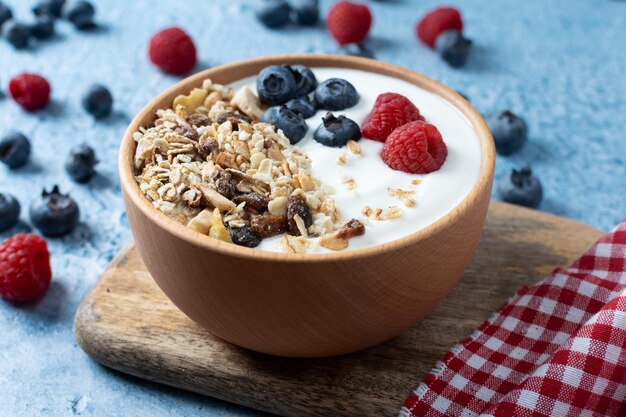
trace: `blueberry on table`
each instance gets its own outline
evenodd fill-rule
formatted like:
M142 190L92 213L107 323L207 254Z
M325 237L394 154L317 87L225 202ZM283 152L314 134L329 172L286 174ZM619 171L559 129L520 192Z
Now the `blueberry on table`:
M0 2L0 28L6 21L10 20L13 16L13 14L10 8L2 2Z
M310 68L303 65L293 65L288 67L291 71L294 77L296 83L296 87L294 95L295 97L299 97L311 93L318 86L318 82L313 72Z
M269 28L278 28L286 25L290 20L291 7L289 5L285 0L257 0L257 4L255 10L255 14L258 20L264 25Z
M295 96L297 87L295 77L289 67L283 66L277 66L273 65L265 68L260 72L257 78L256 83L257 92L262 103L270 106L283 104Z
M305 26L312 26L318 23L320 14L319 9L319 0L296 0L292 6L293 11L294 19L298 24Z
M3 35L10 44L16 49L24 49L28 47L32 34L29 26L25 24L18 22L14 20L9 20L2 25L2 31Z
M95 7L89 2L80 0L78 1L71 1L64 4L62 8L62 16L80 30L84 30L92 28L94 25L93 19L95 14Z
M256 247L261 243L262 239L252 231L250 227L245 226L240 228L234 228L230 229L230 235L232 240L234 244L246 247L252 248Z
M355 106L359 100L359 96L354 86L346 80L338 78L331 78L318 85L315 91L314 97L318 108L333 111L343 110Z
M78 205L69 195L60 193L58 186L54 186L52 191L48 192L44 189L40 197L36 198L32 203L30 207L30 219L32 224L42 233L47 236L58 237L65 235L73 231L78 224L80 216L80 211Z
M286 107L296 113L299 113L303 118L307 119L315 115L317 111L315 104L310 100L308 96L304 96L290 100L286 103Z
M8 194L0 193L0 232L7 230L13 227L17 224L19 220L20 208L19 202L12 195Z
M350 140L358 141L361 137L361 132L357 123L343 115L336 117L331 113L329 111L323 118L322 122L316 130L313 137L315 141L325 146L334 147L343 147Z
M96 84L91 86L82 98L82 105L84 109L96 119L100 119L109 116L111 113L113 102L113 98L109 90L103 85Z
M278 129L282 130L284 135L288 138L291 144L294 144L300 141L306 134L308 127L304 118L301 114L296 113L285 106L275 106L268 109L263 116L262 121L274 125L278 131Z
M497 153L503 155L509 155L517 151L527 142L528 136L528 130L525 121L520 117L507 110L489 116L485 119L492 134L495 144Z
M56 18L61 17L62 10L65 0L44 0L38 2L32 9L33 13L38 16L42 16L45 15Z
M54 33L54 20L52 16L46 15L37 16L37 17L34 23L30 27L31 32L34 37L38 39L46 39L51 37Z
M84 183L90 180L94 175L96 171L94 169L98 162L94 150L89 146L85 144L81 144L72 149L65 163L65 170L73 180L80 183Z
M472 41L464 37L460 31L454 30L449 30L440 34L437 38L435 44L435 49L444 61L454 68L462 67L465 63L470 52Z
M498 181L497 188L499 194L502 200L510 203L528 207L537 207L541 201L543 196L543 190L540 182L532 173L530 167L525 167L519 170L513 169L510 174L502 178Z
M25 165L28 160L31 150L31 145L28 139L22 134L17 132L13 132L0 139L0 160L11 169L15 169Z

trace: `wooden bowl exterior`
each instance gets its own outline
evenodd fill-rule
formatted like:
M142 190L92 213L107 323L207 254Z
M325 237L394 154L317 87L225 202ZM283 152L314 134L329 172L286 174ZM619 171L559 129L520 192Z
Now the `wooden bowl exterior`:
M148 104L131 123L121 145L119 166L121 183L129 221L140 254L152 276L163 291L184 313L220 338L251 350L277 355L295 357L319 357L347 353L375 345L399 334L429 313L449 292L459 279L473 254L485 220L493 179L495 156L492 138L481 116L459 95L434 81L409 70L364 58L327 55L287 55L255 59L209 69L183 80ZM466 116L478 132L483 157L479 179L467 197L451 212L425 229L398 240L370 248L326 254L280 254L245 248L221 242L191 231L157 211L143 196L134 180L132 164L134 149L133 133L141 126L152 120L157 109L170 106L174 97L200 85L206 77L225 84L256 74L267 65L297 63L317 67L340 67L360 69L400 78L433 92L450 102Z

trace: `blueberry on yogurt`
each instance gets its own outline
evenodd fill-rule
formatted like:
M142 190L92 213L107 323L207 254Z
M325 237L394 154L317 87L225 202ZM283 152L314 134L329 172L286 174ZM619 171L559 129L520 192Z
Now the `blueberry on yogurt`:
M288 66L278 66L274 65L264 68L259 74L256 81L257 92L262 103L269 106L278 105L283 104L295 96L297 88L296 80L292 71Z
M278 129L282 130L284 134L289 140L292 145L300 141L306 134L308 127L304 118L302 115L291 110L285 106L275 106L268 109L263 116L262 121L274 125L278 131Z
M323 118L321 123L314 133L313 139L324 146L335 147L342 147L350 140L359 140L361 137L361 132L357 123L343 115L336 117L329 111Z
M314 95L315 101L319 108L326 110L335 111L343 110L352 107L357 104L359 100L359 96L354 86L349 82L343 79L337 78L331 78L318 85Z

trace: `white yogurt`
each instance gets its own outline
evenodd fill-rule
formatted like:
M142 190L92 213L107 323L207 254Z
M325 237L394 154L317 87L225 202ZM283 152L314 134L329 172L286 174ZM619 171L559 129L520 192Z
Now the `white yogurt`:
M383 143L363 138L359 141L362 151L360 156L353 155L345 148L333 148L324 146L313 140L313 133L327 111L321 110L307 121L309 128L307 135L297 144L312 160L312 174L335 189L334 197L341 216L342 224L353 218L361 219L366 225L366 234L350 239L348 250L360 249L396 240L426 227L444 216L458 205L469 192L478 179L481 162L480 144L476 133L465 116L450 104L434 94L407 82L387 76L352 69L330 68L316 68L314 72L319 82L335 77L345 79L354 85L361 97L357 105L344 111L333 112L336 116L344 114L360 125L371 110L378 95L387 92L399 93L410 99L418 108L427 121L438 128L448 148L448 157L439 171L423 175L411 174L393 170L384 163L380 155ZM387 209L393 205L402 209L402 218L382 221L363 220L362 210L364 206ZM388 189L415 190L416 205L410 208L389 194ZM277 252L280 236L263 240L258 249ZM256 76L234 82L231 86L236 89L245 85L256 91ZM354 191L349 191L344 181L345 176L352 178L356 184ZM331 251L317 245L310 253L323 253ZM337 164L337 157L343 153L348 161L343 165ZM411 183L414 179L422 180L418 186Z

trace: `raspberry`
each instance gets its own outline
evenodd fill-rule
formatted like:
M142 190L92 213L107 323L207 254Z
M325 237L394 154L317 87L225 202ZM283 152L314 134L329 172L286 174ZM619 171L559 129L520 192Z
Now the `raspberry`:
M185 73L193 69L196 64L196 50L193 41L189 35L181 29L177 27L170 27L155 34L150 41L149 48L149 55L151 62L165 72L177 75Z
M417 174L423 174L432 172L438 170L443 164L447 156L447 148L438 129L434 126L423 121L415 121L406 124L394 130L385 143L381 155L385 163L392 169Z
M51 279L50 259L46 241L34 234L17 234L0 244L0 296L9 301L31 301L42 297L48 289Z
M378 96L372 110L363 123L362 128L362 132L365 137L381 142L385 142L387 138L396 128L413 121L424 120L416 106L406 97L396 93L383 93Z
M462 31L463 27L462 17L458 9L451 7L441 7L433 10L425 15L418 24L416 29L417 35L424 43L433 49L437 38L443 31L451 30Z
M360 43L366 38L372 23L372 17L369 8L365 5L349 2L351 1L340 1L331 8L327 16L326 25L331 34L340 45L355 43Z
M10 80L9 87L10 94L17 103L27 111L36 111L46 106L49 101L51 90L50 86L46 79L37 74L23 73L14 77Z

